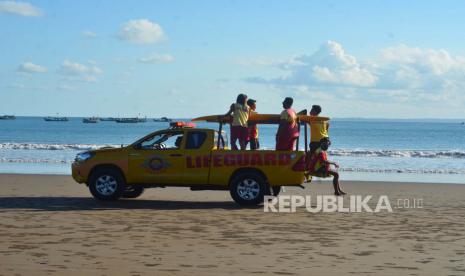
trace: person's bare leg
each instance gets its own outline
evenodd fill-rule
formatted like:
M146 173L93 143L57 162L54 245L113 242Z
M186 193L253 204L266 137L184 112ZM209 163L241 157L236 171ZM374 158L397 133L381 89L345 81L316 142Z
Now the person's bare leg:
M342 195L339 190L338 183L338 179L339 177L337 173L332 171L328 171L328 174L332 176L333 176L333 182L334 194L338 196L341 195Z
M336 172L332 171L328 171L328 174L332 176L333 176L333 186L335 191L335 195L343 195L347 194L345 192L341 190L339 182L339 174Z
M339 194L343 195L347 194L345 192L341 190L339 180L339 174L336 172L334 172L334 175L333 182L336 182L337 189L339 193Z

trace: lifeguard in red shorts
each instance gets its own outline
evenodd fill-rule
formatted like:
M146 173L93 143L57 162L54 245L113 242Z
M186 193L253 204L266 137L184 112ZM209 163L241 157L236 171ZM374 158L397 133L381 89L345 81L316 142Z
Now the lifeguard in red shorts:
M232 115L231 130L231 148L236 151L238 148L236 144L237 139L239 141L240 149L245 150L249 136L248 125L248 120L250 113L250 109L246 103L247 101L247 95L243 94L239 94L237 97L236 103L232 104L229 111L225 116L229 116Z

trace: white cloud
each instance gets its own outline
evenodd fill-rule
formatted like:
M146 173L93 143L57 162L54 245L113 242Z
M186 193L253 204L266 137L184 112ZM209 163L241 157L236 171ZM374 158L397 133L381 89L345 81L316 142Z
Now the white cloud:
M336 42L328 41L312 54L297 56L286 62L268 62L262 66L271 66L282 70L276 78L267 79L260 77L253 77L246 79L250 82L261 84L272 85L288 93L292 93L298 96L311 95L317 91L327 93L342 98L353 100L366 99L376 101L408 101L423 104L423 101L446 101L450 104L460 102L465 103L465 57L455 56L443 49L425 49L400 45L381 49L379 55L375 58L361 62L355 57L346 53L342 46Z
M281 64L281 68L292 71L288 78L287 76L287 81L296 82L300 84L317 85L335 85L358 86L365 87L373 85L376 81L376 76L369 71L369 69L359 64L355 57L347 54L339 43L332 41L328 41L322 44L318 50L311 55L304 55L298 56L286 63Z
M47 68L44 67L30 62L27 62L20 65L17 70L20 72L27 73L43 73L47 72Z
M138 44L146 44L155 43L161 41L164 37L164 33L162 27L156 23L150 21L146 19L138 19L134 20L131 20L123 24L120 29L118 36L122 40Z
M89 31L84 31L81 33L83 37L88 38L96 38L98 36L95 32Z
M144 63L155 63L153 64L160 63L168 63L173 61L174 60L173 56L172 56L168 54L160 54L154 53L146 57L144 57L139 59L139 62Z
M103 72L99 67L95 66L86 66L86 65L75 62L70 61L68 60L64 60L61 65L60 72L74 79L86 82L96 82L97 80L97 75L99 75L103 73Z
M445 73L458 67L463 67L464 63L463 59L452 57L446 50L442 49L437 50L433 49L423 49L415 47L409 47L403 44L398 46L390 47L381 50L381 55L384 61L391 63L394 63L406 65L410 65L416 68L420 71L428 71L436 75L440 75Z
M444 49L424 49L402 45L390 47L381 50L379 63L375 69L380 76L379 87L388 87L416 89L435 91L442 90L447 86L461 87L465 86L465 58L452 55Z
M12 1L0 1L0 13L7 13L19 15L29 17L38 17L43 15L42 11L38 8L26 2Z

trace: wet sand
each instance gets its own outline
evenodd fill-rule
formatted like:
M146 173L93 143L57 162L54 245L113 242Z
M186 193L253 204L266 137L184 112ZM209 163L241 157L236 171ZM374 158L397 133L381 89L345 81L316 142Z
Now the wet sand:
M351 194L370 195L388 195L394 209L393 213L310 213L301 208L295 213L264 213L262 208L239 208L225 191L193 192L184 188L150 189L137 199L106 203L96 202L90 195L86 186L77 184L68 176L22 175L0 175L0 275L274 275L465 275L465 185L342 181L343 188ZM307 189L287 188L284 194L312 195L331 194L331 185L326 182L314 182ZM399 199L423 199L423 208L396 208ZM370 202L369 206L374 207L376 201Z

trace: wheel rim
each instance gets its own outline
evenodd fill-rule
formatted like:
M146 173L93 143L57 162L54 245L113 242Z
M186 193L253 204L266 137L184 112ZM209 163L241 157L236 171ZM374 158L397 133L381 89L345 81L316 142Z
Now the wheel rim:
M252 200L257 198L259 194L260 190L260 187L258 182L252 179L244 179L238 184L237 189L237 193L239 197L245 200Z
M104 195L106 196L111 195L116 192L117 186L117 182L115 178L113 176L109 175L101 175L96 181L96 189L99 194Z

